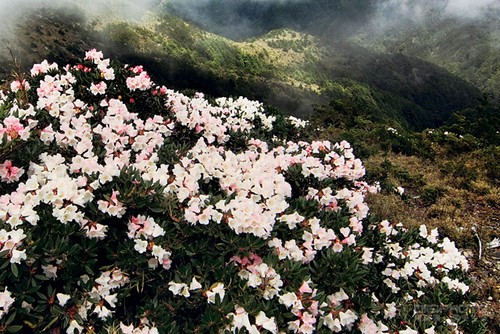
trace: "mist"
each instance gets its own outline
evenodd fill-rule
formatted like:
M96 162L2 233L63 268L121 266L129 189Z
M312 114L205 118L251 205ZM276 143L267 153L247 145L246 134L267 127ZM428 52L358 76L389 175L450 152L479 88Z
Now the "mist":
M139 1L121 0L87 0L83 1L69 0L0 0L0 31L3 47L7 41L15 45L16 35L15 33L17 25L31 15L35 15L42 9L49 10L70 12L75 15L89 21L97 19L103 19L110 20L115 19L139 21L159 6L161 0L143 0Z
M33 13L41 8L62 9L70 9L93 16L106 16L119 17L123 19L127 19L138 20L149 11L153 10L162 2L159 0L143 0L139 1L123 0L87 0L83 1L71 0L0 0L0 17L3 19L17 20L21 16L25 16ZM7 25L2 21L1 26Z
M483 20L491 17L499 19L500 1L496 0L355 0L347 1L329 0L167 0L164 5L167 10L197 24L202 28L232 39L244 39L258 36L271 30L285 27L334 38L344 38L355 33L361 29L371 29L382 34L387 29L391 29L411 22L416 23L422 22L432 15L436 15L443 19L454 19L466 22Z
M61 40L53 39L45 41L39 40L42 36L34 37L33 32L44 30L42 26L52 25L61 20L65 20L64 24L79 28L72 31L72 39L80 42L81 46L96 47L92 44L88 45L84 41L90 34L86 32L79 36L79 32L85 30L89 32L98 27L99 22L128 21L140 22L157 10L161 0L144 0L140 1L118 0L87 0L83 1L71 0L0 0L0 73L9 73L13 66L22 70L26 70L26 66L32 62L37 62L47 58L57 59L57 55L63 58L72 54L79 47L75 45L67 47L65 51L58 47Z
M395 0L387 0L383 1L378 1L377 9L371 19L371 23L377 25L383 30L386 26L391 27L410 22L420 23L434 16L444 19L452 19L461 20L465 23L473 21L482 21L493 15L498 15L500 8L500 3L496 0Z

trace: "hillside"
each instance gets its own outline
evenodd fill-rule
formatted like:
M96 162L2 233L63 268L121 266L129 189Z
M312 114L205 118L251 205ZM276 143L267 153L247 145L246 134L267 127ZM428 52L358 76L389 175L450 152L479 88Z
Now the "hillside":
M444 17L438 13L429 16L426 20L408 23L404 26L398 26L385 30L381 33L369 26L350 38L353 43L360 45L376 52L405 55L410 55L437 65L462 78L498 100L500 95L500 42L500 28L499 13L491 12L487 17L480 21Z
M422 129L442 124L453 112L476 105L481 92L472 85L431 63L410 56L378 53L351 44L332 42L326 43L318 37L288 29L275 30L262 36L239 42L201 30L196 26L166 13L149 16L143 21L106 20L99 18L89 22L85 17L70 10L54 13L48 10L41 10L19 22L17 33L19 41L12 49L15 56L27 65L32 61L46 58L56 60L69 59L79 51L95 46L125 63L148 63L155 78L173 88L201 90L213 96L242 95L261 100L287 113L297 116L312 115L314 105L326 105L333 99L350 100L354 94L358 98L357 106L374 121L393 121L405 127ZM1 62L4 74L10 73L8 64L13 65L8 56Z
M196 91L204 92L209 102L220 96L243 96L262 101L274 112L309 118L312 125L307 132L309 138L351 142L357 157L366 161L367 177L371 182L380 182L382 193L369 199L373 214L409 225L424 223L435 226L465 249L473 266L472 281L493 329L498 328L498 278L500 253L485 246L499 236L500 180L499 100L500 84L500 42L498 21L462 21L437 15L426 20L379 31L358 25L374 10L372 1L338 1L312 0L285 5L279 1L260 6L248 6L248 1L228 1L210 8L211 21L200 21L182 14L181 8L168 12L149 12L144 16L125 19L112 8L98 16L89 16L77 7L43 8L23 15L0 40L7 47L0 50L0 83L7 87L13 76L30 70L32 64L46 59L63 64L78 61L86 51L95 48L123 64L143 64L155 81L192 97ZM235 28L239 21L251 26L263 23L252 30ZM216 18L227 17L226 25L218 28ZM402 195L397 191L399 187L406 189ZM479 244L483 252L479 259Z

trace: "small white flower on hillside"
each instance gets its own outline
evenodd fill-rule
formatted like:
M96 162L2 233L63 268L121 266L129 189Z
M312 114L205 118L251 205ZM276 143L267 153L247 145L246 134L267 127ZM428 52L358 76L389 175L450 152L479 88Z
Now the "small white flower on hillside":
M425 329L424 333L427 334L435 334L435 326L432 326L432 327Z
M224 284L221 282L216 282L211 286L209 290L206 291L207 299L208 303L210 303L214 304L216 299L216 295L219 295L221 301L222 300L224 299L225 293Z
M71 320L68 328L66 329L66 333L69 334L74 334L76 329L77 333L82 333L84 327L79 324L78 323L75 319Z
M10 306L14 303L15 299L13 298L12 297L10 292L5 288L4 292L0 292L0 319L6 314L8 313Z
M61 293L57 293L56 296L58 300L59 304L59 305L64 306L68 301L71 297L70 295Z
M305 120L303 120L299 118L297 118L293 116L289 116L288 120L289 120L294 127L299 128L303 128L309 123Z
M258 326L263 328L267 330L271 333L276 334L278 329L277 326L276 322L274 317L268 318L264 312L260 311L255 318L255 324Z
M188 288L187 284L183 283L177 283L172 281L170 282L169 283L169 290L175 295L181 295L187 298L188 297L190 296L189 288Z
M398 132L395 128L389 127L388 126L387 131L388 131L394 134L398 134Z
M353 311L349 309L348 310L344 312L340 312L339 315L340 322L342 326L349 326L355 322L358 318L357 314Z
M202 287L202 286L196 279L196 277L193 277L191 282L189 286L189 290L194 290L201 289Z
M386 304L386 308L384 311L384 317L387 319L391 319L395 317L397 313L397 310L395 302Z
M298 299L296 294L297 293L291 292L283 294L279 298L279 303L284 305L288 308L289 308L296 303Z
M46 277L49 278L54 278L54 280L57 276L57 269L59 269L55 266L50 264L46 266L42 265L43 272Z

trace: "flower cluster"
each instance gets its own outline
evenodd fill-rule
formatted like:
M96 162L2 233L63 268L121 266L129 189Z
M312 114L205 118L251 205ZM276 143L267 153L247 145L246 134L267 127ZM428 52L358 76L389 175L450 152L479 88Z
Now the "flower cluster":
M170 253L160 246L155 244L154 239L166 234L163 228L154 222L153 218L140 215L136 217L132 216L128 226L129 231L127 236L135 241L134 249L141 254L147 252L154 256L149 259L148 263L151 268L156 268L160 263L164 269L169 269L171 264Z
M247 256L242 259L236 256L231 259L242 267L238 274L240 278L247 281L246 286L258 289L264 299L269 300L278 295L283 285L280 275L272 268L265 263L263 263L261 258L255 254L251 254L250 260Z
M21 261L26 259L26 250L21 250L17 248L21 246L22 242L26 237L24 233L23 229L18 229L7 231L4 229L0 229L0 252L6 252L9 257L11 263L20 263Z
M243 98L206 99L200 92L191 97L155 84L142 66L122 66L105 59L100 51L90 50L78 65L61 67L45 61L32 67L30 79L14 81L9 92L0 92L0 291L0 327L12 332L23 330L75 333L172 333L189 332L312 333L317 331L377 333L434 330L427 322L415 322L410 313L399 310L431 301L436 290L459 304L467 303L466 260L449 238L439 239L437 231L407 231L388 222L374 222L363 197L377 189L361 181L365 169L348 142L304 141L298 131L308 125L297 118L266 114L263 104ZM455 323L477 330L482 324L475 319L459 322L452 319L435 322L436 330L459 330ZM287 129L290 137L276 138L274 128ZM18 96L22 90L29 98Z
M250 323L249 313L241 306L236 306L235 311L228 314L227 317L231 319L231 323L226 329L234 333L239 332L239 330L243 328L247 330L250 334L257 334L262 332L259 329L268 331L270 333L277 334L278 330L275 319L274 317L268 318L262 310L255 317L255 324Z
M14 300L12 297L11 293L6 289L2 292L0 292L0 319L5 315L3 314L7 314L11 305L13 304Z
M128 277L119 269L114 269L116 270L102 272L100 276L95 281L91 291L88 294L88 300L84 303L79 312L83 319L86 319L90 310L100 318L105 319L112 316L113 310L116 306L118 293L112 293L124 285L129 281Z

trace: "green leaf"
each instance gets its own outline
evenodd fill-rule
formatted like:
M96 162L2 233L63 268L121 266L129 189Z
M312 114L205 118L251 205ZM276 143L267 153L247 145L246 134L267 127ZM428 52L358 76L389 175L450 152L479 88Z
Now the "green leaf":
M164 208L156 207L149 207L149 211L150 210L155 213L162 213L166 210Z
M16 316L16 312L12 312L12 313L6 321L5 324L6 325L8 326L11 322L12 323Z
M10 263L9 260L5 260L0 267L0 269L5 269L9 264Z
M49 328L55 323L56 323L59 318L60 317L56 317L52 319L42 331L46 331Z
M20 331L23 327L22 325L12 325L14 326L9 326L7 330L10 333L16 333Z
M11 263L11 271L14 277L17 278L18 278L19 274L18 268L16 264L15 263Z
M87 273L91 275L95 274L94 273L92 269L87 265L85 265L84 268Z
M4 256L6 255L11 251L7 249L8 250L5 250L1 252L0 253L0 258L6 257Z

